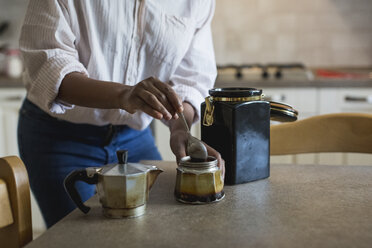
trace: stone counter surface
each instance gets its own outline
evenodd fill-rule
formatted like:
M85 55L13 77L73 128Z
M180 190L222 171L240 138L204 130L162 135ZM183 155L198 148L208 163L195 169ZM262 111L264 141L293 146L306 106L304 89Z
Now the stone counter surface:
M240 87L263 88L319 88L330 88L334 87L341 88L365 88L372 87L372 79L319 79L309 80L301 78L297 79L287 79L289 80L281 79L277 80L273 79L263 80L238 80L233 77L227 77L222 78L217 78L215 85L216 88L229 87Z
M226 197L221 202L205 205L188 205L176 202L173 195L176 176L175 164L171 162L159 162L151 162L165 170L156 181L151 192L146 214L140 217L131 219L108 219L102 216L101 209L96 195L86 202L93 209L86 215L77 210L74 211L26 247L30 248L37 247L170 247L288 247L372 247L372 166L271 165L271 178L245 184L225 187Z
M317 77L317 69L307 70L312 76L307 78L306 74L300 72L285 74L285 70L283 73L283 78L275 79L271 73L269 78L265 79L262 78L260 72L252 75L249 74L238 80L235 76L236 70L229 70L229 73L220 72L216 80L215 87L242 87L265 88L287 87L306 88L324 88L341 87L345 88L364 87L362 88L372 87L372 68L338 68L331 69L329 70L325 69L326 72L344 73L350 76L349 78L337 78Z

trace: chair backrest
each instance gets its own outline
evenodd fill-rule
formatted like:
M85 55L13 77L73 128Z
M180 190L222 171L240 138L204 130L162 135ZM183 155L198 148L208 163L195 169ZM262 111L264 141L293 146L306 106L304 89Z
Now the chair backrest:
M14 221L11 206L9 196L9 194L6 183L4 180L0 179L0 228L5 227L13 223L14 223Z
M32 227L31 212L30 189L27 171L21 159L15 156L6 157L0 158L0 178L3 183L0 191L3 192L3 199L10 201L11 211L11 218L9 215L9 211L6 211L7 207L6 208L7 203L4 204L5 211L8 212L0 215L4 219L2 226L0 226L0 247L21 247L32 241ZM3 207L3 203L0 206Z
M316 116L290 123L272 125L270 131L270 155L276 155L328 152L345 152L372 153L372 115L359 113L336 113Z

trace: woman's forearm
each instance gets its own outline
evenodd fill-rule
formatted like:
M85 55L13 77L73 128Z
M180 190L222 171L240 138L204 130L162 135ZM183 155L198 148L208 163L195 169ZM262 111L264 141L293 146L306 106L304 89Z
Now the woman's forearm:
M108 82L91 79L80 73L75 72L67 75L62 81L57 98L67 103L91 108L110 109L122 109L132 114L138 111L141 111L155 118L169 120L173 118L177 118L176 112L182 111L182 106L177 95L171 87L155 78L151 77L143 80L134 86L129 86L118 83ZM189 114L191 122L194 114L192 107L190 106L192 112Z
M83 74L77 72L73 72L65 76L60 86L58 95L58 99L68 103L86 107L94 108L109 109L115 109L122 108L122 98L125 97L125 92L131 87L119 83L107 82L97 80L89 78Z

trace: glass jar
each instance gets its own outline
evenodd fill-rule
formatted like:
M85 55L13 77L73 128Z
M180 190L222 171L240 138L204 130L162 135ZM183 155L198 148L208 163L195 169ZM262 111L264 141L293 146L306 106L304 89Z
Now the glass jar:
M175 196L177 200L184 203L197 204L203 204L217 202L223 199L225 194L223 190L224 182L221 169L217 165L217 158L210 156L208 157L207 161L201 162L192 162L190 156L182 158L177 169L177 174L175 192Z

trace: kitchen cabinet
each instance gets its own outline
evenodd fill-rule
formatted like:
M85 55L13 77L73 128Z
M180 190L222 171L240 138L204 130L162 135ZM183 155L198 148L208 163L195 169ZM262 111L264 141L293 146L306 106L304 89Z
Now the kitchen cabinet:
M14 155L19 156L17 138L17 130L18 122L19 110L23 101L26 95L26 90L20 86L16 88L0 88L0 154L1 157L6 156L10 156ZM33 227L34 237L35 238L41 234L45 229L45 225L43 220L41 216L40 210L32 193L31 194L32 222Z
M1 89L0 92L0 131L1 135L0 146L0 156L18 155L17 134L18 112L22 103L23 98L25 97L26 93L25 89L11 88Z
M320 100L321 102L319 112L321 114L348 112L368 113L372 114L372 103L367 100L372 98L372 88L361 88L323 88L320 92ZM347 165L351 164L368 165L372 165L372 155L368 154L348 153L343 154L335 154L332 156L329 154L319 154L319 164L334 164L336 160L337 164L343 164Z
M299 111L299 120L316 115L322 114L346 112L351 112L372 113L372 103L363 100L372 95L372 87L294 87L261 87L267 100L277 101L289 104ZM338 165L372 165L372 155L368 154L336 153L323 153L321 154L309 154L291 155L271 156L271 163L298 164L315 164ZM169 147L169 130L164 124L159 121L154 121L153 125L155 138L159 150L162 155L164 160L175 160L174 156ZM200 121L192 127L192 134L196 137L200 138ZM359 101L350 101L349 99L359 99ZM274 125L278 123L271 123Z
M319 110L319 89L315 88L283 88L263 88L265 99L275 101L286 103L294 107L299 113L298 119L302 119L310 117L318 114ZM311 154L302 154L300 155L291 155L271 156L271 163L299 164L312 164L316 162L315 155ZM280 123L271 123L274 125Z
M316 115L323 114L347 112L372 113L372 103L368 102L368 96L372 96L372 88L362 88L358 87L342 88L332 87L328 88L318 87L316 88L263 88L265 93L269 98L287 103L295 107L299 112L299 119L307 118ZM305 154L289 156L271 156L271 163L312 164L339 165L372 165L372 155L368 154L348 153L321 153L319 154Z

